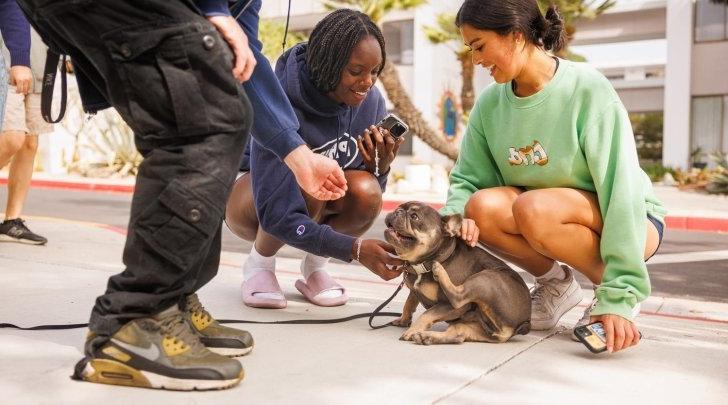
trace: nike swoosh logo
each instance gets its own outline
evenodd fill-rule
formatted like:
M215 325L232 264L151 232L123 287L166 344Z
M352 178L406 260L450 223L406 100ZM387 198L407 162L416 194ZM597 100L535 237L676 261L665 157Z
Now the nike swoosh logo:
M137 346L132 345L112 338L111 341L115 344L125 349L126 350L145 358L152 361L156 361L160 355L160 351L156 345L152 344L148 348L144 348Z

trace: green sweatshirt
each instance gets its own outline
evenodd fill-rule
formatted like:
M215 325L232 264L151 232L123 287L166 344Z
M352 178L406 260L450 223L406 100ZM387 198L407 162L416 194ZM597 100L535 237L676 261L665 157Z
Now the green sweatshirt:
M631 309L650 294L649 276L643 259L645 243L647 213L663 222L666 211L654 195L650 179L639 167L633 133L628 115L611 84L603 75L589 65L560 59L556 74L542 91L521 99L512 92L511 83L491 85L482 92L470 115L468 128L461 145L460 155L450 177L451 184L443 214L462 213L469 198L477 190L499 186L518 186L528 190L557 187L567 187L596 193L603 221L600 249L606 267L600 287L596 291L598 302L591 315L615 314L632 320Z

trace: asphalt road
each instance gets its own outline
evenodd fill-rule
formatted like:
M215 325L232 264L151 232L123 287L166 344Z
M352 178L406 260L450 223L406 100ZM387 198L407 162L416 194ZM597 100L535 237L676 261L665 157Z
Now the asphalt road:
M97 192L51 189L31 189L29 194L23 215L50 217L105 224L126 229L131 195ZM678 263L648 264L652 282L653 294L658 295L708 301L728 302L728 260L715 260ZM667 232L658 254L673 254L722 250L728 249L728 234L723 234L674 230ZM223 250L248 253L252 243L238 239L224 227L223 242ZM365 236L373 238L383 238L384 224L383 214ZM283 257L301 257L302 253L298 250L290 247L284 247L279 254ZM0 186L0 211L4 211L7 190L5 186ZM53 235L44 235L52 242ZM582 284L586 287L585 279L581 278ZM32 229L32 220L29 224Z

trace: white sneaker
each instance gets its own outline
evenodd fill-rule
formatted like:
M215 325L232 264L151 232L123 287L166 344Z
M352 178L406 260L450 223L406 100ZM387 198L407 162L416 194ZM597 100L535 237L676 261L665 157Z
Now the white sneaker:
M567 275L564 280L553 279L541 280L537 279L531 294L531 305L532 309L531 320L531 330L548 330L554 328L561 317L567 312L581 302L582 296L582 291L574 276L572 269L565 265L561 265Z
M577 322L572 330L571 337L573 341L579 342L579 340L576 336L573 329L575 329L578 327L586 325L590 323L590 316L591 312L597 304L597 299L595 295L590 305L586 307L582 316Z
M597 304L597 299L595 295L590 305L586 308L582 316L576 324L575 324L573 329L576 329L578 327L586 325L590 323L591 312ZM641 307L640 303L636 303L638 304L632 309L632 313L633 319L640 313ZM572 329L571 339L578 342L579 340Z

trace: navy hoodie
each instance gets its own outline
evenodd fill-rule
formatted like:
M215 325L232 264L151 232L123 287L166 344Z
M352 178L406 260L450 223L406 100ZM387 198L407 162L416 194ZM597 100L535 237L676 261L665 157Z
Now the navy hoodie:
M312 150L336 160L343 169L366 170L355 140L365 129L381 120L387 113L384 99L376 87L372 87L363 102L357 108L338 103L314 87L309 76L305 61L307 44L303 43L295 46L282 55L277 62L275 73L291 103L300 124L299 134ZM251 172L255 204L259 222L263 229L284 243L319 256L329 256L350 262L352 247L356 238L336 232L328 226L318 224L309 217L303 196L292 172L270 151L260 145L254 136L244 155L241 170ZM388 173L384 173L377 179L384 191Z
M30 26L15 0L0 0L0 30L6 46L10 53L11 66L30 66ZM0 68L5 69L5 65L0 65Z

